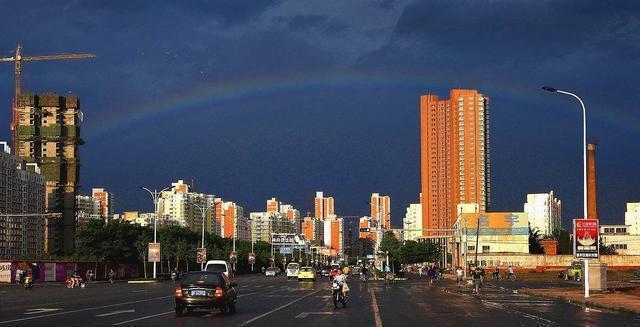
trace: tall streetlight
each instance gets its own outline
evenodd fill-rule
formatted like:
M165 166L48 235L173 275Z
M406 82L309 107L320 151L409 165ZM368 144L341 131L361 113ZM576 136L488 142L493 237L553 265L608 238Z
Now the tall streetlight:
M205 236L205 219L207 210L215 206L215 202L213 202L209 205L206 205L202 206L197 204L193 202L191 202L191 204L198 208L201 212L202 227L201 244L201 248L205 248L204 242ZM204 270L204 262L201 262L201 270Z
M159 195L160 197L161 193L171 188L172 187L167 187L159 191L155 189L152 191L149 189L145 187L139 187L142 189L148 192L151 196L153 200L154 206L154 243L157 243L157 227L158 209L159 211L158 205ZM155 261L154 260L153 269L153 277L155 280L156 276L156 268L157 266Z
M561 90L546 86L543 86L542 89L549 92L555 93L559 93L571 96L577 99L581 105L582 109L583 117L583 180L583 215L584 219L588 219L587 212L587 150L586 127L586 109L583 102L580 97L573 93ZM588 267L588 259L585 259L585 297L588 298L589 296Z

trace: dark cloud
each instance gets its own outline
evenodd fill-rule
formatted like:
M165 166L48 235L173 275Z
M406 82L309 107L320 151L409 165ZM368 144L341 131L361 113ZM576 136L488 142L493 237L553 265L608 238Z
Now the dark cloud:
M395 0L371 0L369 4L371 6L376 8L385 9L393 9L395 6L397 1Z
M296 15L292 17L282 18L283 21L286 21L287 27L293 30L303 30L309 28L316 27L324 24L328 21L328 16L324 15L316 15L311 14L307 15Z

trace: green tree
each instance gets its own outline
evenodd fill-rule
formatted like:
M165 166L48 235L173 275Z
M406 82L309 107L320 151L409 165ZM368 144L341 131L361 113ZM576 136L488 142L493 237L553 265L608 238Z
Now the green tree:
M439 261L442 253L441 247L437 244L433 242L427 241L422 242L410 241L406 241L400 248L398 252L398 258L401 263L408 264L418 263L425 262L434 262Z
M539 234L539 232L537 228L533 228L533 230L529 225L529 250L530 254L544 254L544 250L540 244L539 241L541 238Z
M614 248L610 245L604 245L602 241L602 237L600 237L599 244L599 251L601 255L616 255L618 254Z
M145 280L147 277L147 260L148 244L151 240L151 237L145 233L141 233L135 243L135 247L138 254L138 258L140 259L143 266L144 276Z
M564 229L560 229L556 231L555 231L552 236L554 239L558 241L558 253L561 254L573 254L573 244L571 238L571 233L568 231Z

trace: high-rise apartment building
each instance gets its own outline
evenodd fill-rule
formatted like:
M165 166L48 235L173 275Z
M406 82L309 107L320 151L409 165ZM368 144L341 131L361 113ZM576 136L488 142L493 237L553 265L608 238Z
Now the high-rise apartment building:
M528 220L531 229L537 229L542 237L550 237L561 228L561 201L554 196L554 192L550 191L549 193L533 194L527 194L527 201L524 205L524 212L528 214Z
M114 197L112 193L107 191L103 188L92 188L92 199L99 201L99 209L101 217L107 222L111 221L114 214Z
M333 197L324 197L323 192L316 192L315 203L315 217L319 219L324 220L329 216L335 215L334 208L334 201Z
M305 217L303 221L302 220L301 232L306 238L307 240L312 241L318 241L323 242L323 228L324 226L322 221L313 217Z
M85 195L76 195L76 221L78 226L83 224L89 219L101 219L100 202L99 200L95 199L91 196Z
M281 202L276 199L277 198L274 198L267 200L266 212L280 212L280 208Z
M404 240L407 241L411 240L416 241L423 237L422 224L422 211L421 204L412 204L406 209L406 213L403 222Z
M324 245L339 255L343 253L344 249L344 223L343 218L337 218L334 216L329 216L324 221Z
M47 253L54 254L69 253L73 252L75 243L76 211L76 197L78 189L80 160L78 154L78 148L83 142L81 138L79 125L82 118L79 99L74 96L60 96L54 93L46 93L39 95L27 93L22 93L18 95L14 132L16 137L14 146L17 156L31 163L36 163L40 166L46 181L46 209L48 213L60 213L60 218L50 214L45 226L47 236L45 247Z
M185 184L183 179L171 184L172 188L161 193L158 205L159 219L163 220L163 224L185 226L195 231L201 231L202 227L202 211L197 207L208 208L205 213L205 229L209 232L213 232L220 236L220 223L215 215L214 201L218 200L213 196L215 195L192 192L188 184Z
M4 142L0 142L0 258L9 259L44 253L45 241L45 180L37 164L31 163L27 164L24 160L12 155L9 146Z
M420 100L421 142L422 226L426 229L448 229L453 227L457 217L456 208L459 203L479 203L481 213L486 211L490 204L490 191L489 102L489 98L475 90L452 89L450 93L450 98L442 101L436 95L423 95ZM436 235L436 231L423 231L423 235Z
M390 221L390 196L382 196L377 193L372 193L371 198L370 204L371 208L371 216L378 224L382 228L387 230L391 228Z
M251 225L250 230L253 242L260 241L271 242L271 235L274 233L293 233L293 224L284 214L277 212L250 212L250 223Z

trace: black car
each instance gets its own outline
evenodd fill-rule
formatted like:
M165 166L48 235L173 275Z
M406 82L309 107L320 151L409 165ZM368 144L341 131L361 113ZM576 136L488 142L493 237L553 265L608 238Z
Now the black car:
M331 274L332 267L330 266L324 266L321 271L321 276L325 277L329 277Z
M185 308L189 313L195 308L218 309L223 313L230 312L235 314L237 301L236 283L232 282L222 272L213 272L199 271L197 272L190 272L183 275L180 281L180 285L176 287L174 296L175 302L175 312L177 316L181 316Z

